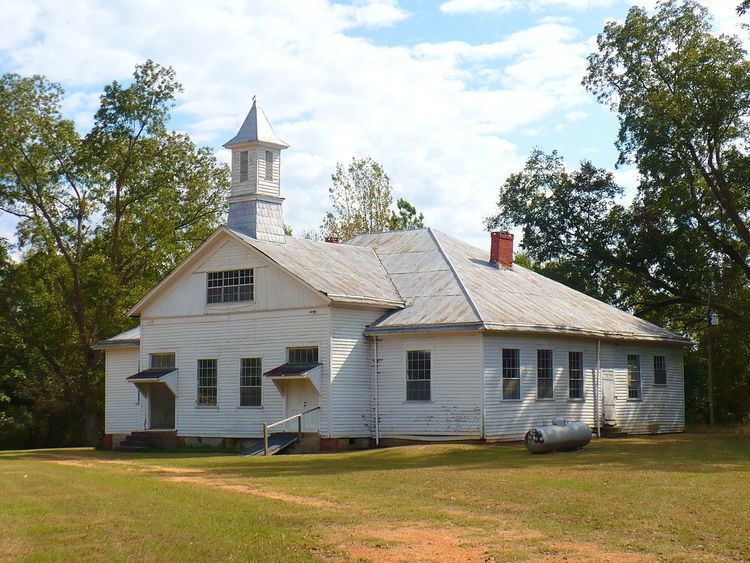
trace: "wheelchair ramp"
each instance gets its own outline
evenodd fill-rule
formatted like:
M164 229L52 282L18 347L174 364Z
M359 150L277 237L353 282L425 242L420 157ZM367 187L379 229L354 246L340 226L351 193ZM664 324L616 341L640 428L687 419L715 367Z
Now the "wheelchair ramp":
M297 433L275 433L269 435L268 444L268 451L269 455L274 455L282 451L294 443L298 441L299 437ZM242 451L242 455L251 456L264 455L264 443L262 439L256 443Z

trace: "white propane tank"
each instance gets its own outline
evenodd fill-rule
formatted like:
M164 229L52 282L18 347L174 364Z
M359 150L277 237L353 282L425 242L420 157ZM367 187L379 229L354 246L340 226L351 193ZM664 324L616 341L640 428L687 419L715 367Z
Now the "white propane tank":
M533 453L544 453L556 451L566 451L581 448L588 444L592 437L592 433L591 429L587 424L580 422L576 422L566 423L565 421L555 422L555 423L530 429L525 436L525 444L528 450Z

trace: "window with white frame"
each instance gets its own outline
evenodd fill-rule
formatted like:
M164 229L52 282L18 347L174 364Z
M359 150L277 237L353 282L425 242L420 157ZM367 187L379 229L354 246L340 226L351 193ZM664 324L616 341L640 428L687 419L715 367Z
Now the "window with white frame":
M309 346L307 347L292 347L287 349L287 362L295 365L315 363L319 363L319 355L317 346Z
M427 350L415 350L413 351L407 351L406 382L406 401L427 401L431 400L431 352Z
M239 181L244 182L248 180L248 151L239 151Z
M568 371L569 393L569 399L583 399L583 385L584 381L583 376L583 353L579 351L570 351L568 354Z
M654 385L667 385L667 380L666 357L663 355L656 355L653 357L654 367Z
M628 354L627 359L628 385L628 399L641 399L641 373L640 356L635 354Z
M217 359L198 359L197 364L197 405L202 406L217 406L217 386L218 380Z
M262 365L261 358L242 358L240 369L240 406L262 406Z
M273 175L274 155L272 151L265 150L265 180L269 181L273 181Z
M537 399L551 399L554 397L553 390L553 351L548 349L537 349Z
M218 272L209 272L207 276L207 303L212 304L251 301L254 299L254 273L253 269L242 269L240 270L234 270Z
M173 368L176 366L175 359L175 353L154 353L150 354L149 360L149 364L150 368Z
M502 391L504 400L520 399L520 349L503 349L502 351Z

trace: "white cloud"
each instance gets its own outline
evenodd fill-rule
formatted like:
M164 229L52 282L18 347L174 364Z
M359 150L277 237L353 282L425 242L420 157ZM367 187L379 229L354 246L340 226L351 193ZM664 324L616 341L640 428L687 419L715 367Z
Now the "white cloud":
M370 155L383 164L393 181L397 196L408 198L424 213L429 224L486 247L482 218L492 213L499 184L524 162L511 138L544 126L549 117L577 111L591 101L579 84L591 44L575 28L558 22L541 24L486 44L446 42L386 47L348 33L352 27L390 25L407 16L395 2L383 0L342 5L321 0L256 2L251 6L242 2L162 1L136 0L124 3L71 0L63 6L51 0L40 3L31 29L0 54L13 69L25 74L40 73L62 82L70 93L65 109L86 125L102 83L128 79L135 64L148 58L174 66L185 88L175 112L176 123L196 140L214 146L224 162L228 154L218 147L235 133L248 110L251 97L256 94L278 134L292 146L282 157L282 184L287 222L298 231L318 227L327 205L327 187L335 164L356 156Z
M613 4L616 0L448 0L440 5L440 10L449 14L501 13L519 9L526 9L532 11L536 11L548 8L564 8L581 10L598 6L607 6Z

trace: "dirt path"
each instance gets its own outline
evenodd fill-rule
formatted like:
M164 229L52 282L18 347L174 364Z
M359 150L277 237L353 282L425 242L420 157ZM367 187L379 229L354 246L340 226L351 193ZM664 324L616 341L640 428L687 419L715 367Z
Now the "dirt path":
M442 511L448 519L469 520L479 523L475 528L462 523L439 526L423 521L410 521L394 522L375 519L366 526L338 526L322 530L322 539L338 552L347 554L347 559L371 561L491 561L498 557L504 560L503 553L511 554L516 559L527 553L526 559L533 558L533 553L549 553L539 559L566 561L651 561L657 558L647 555L608 551L595 543L568 543L549 540L540 532L523 527L507 514L479 513L461 509L446 509ZM247 478L237 475L218 477L203 469L175 467L124 460L100 459L82 456L63 456L49 455L41 459L46 462L64 466L113 469L124 472L145 474L174 483L186 484L253 496L281 502L291 503L310 508L343 512L362 512L362 506L349 506L316 497L291 494L246 482Z

